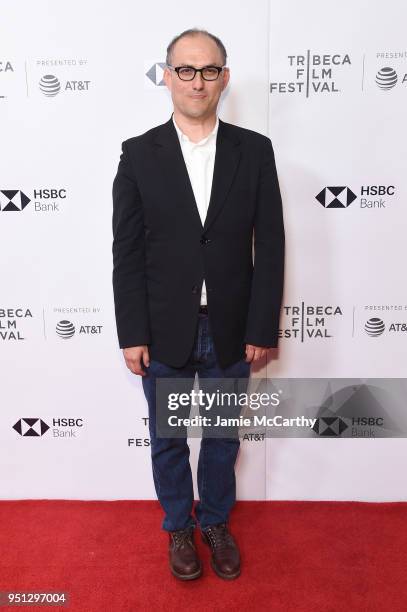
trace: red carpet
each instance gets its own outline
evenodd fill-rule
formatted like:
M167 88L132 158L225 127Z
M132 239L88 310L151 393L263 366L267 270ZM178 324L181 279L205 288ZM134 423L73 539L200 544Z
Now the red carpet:
M407 608L407 503L315 502L238 502L233 513L230 528L237 538L242 552L242 576L234 581L223 581L213 574L209 564L209 550L196 538L204 563L204 575L196 581L184 583L171 576L167 564L167 534L161 530L162 514L157 502L143 501L81 501L26 500L0 502L0 591L68 591L70 596L69 610L73 612L105 612L209 610L270 610L274 612L375 612L405 612ZM64 610L59 606L33 609ZM15 610L20 608L5 607L1 610Z

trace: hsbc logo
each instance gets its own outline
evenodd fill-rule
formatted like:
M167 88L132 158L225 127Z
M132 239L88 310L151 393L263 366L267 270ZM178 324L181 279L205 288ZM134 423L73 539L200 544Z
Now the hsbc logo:
M13 425L13 429L23 437L40 437L46 433L50 428L42 419L38 418L21 418Z
M0 190L0 210L5 212L6 211L22 211L28 204L31 200L20 190Z
M34 188L28 197L22 190L12 189L8 189L0 190L0 211L23 211L31 201L33 202L31 209L35 212L60 212L60 208L65 202L67 198L67 190L64 188L56 188Z
M77 438L78 434L84 426L84 422L83 418L67 417L53 417L51 426L40 418L20 418L12 427L21 437L42 437L51 428L50 436L55 439L68 438Z
M361 185L359 192L359 208L364 209L385 209L391 201L391 198L395 195L396 189L394 185ZM325 208L348 208L358 197L348 186L327 186L320 191L315 197L318 202Z
M317 418L316 422L313 428L316 434L322 437L340 437L343 432L349 427L344 420L337 416L333 417L321 417Z
M316 197L319 203L326 208L347 208L357 197L348 187L344 186L333 186L324 188Z
M156 62L147 69L145 75L154 85L159 86L164 86L165 84L163 77L165 68L166 68L166 63L160 62Z

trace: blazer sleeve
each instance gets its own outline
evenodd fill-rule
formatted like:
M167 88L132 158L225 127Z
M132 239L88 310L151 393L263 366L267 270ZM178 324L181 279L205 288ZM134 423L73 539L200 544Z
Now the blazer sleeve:
M257 194L257 202L254 223L254 264L249 308L246 328L245 343L265 347L277 347L278 341L279 322L284 280L284 263L285 239L282 203L272 144L269 138L265 138L263 153L261 164Z
M151 340L150 333L146 282L145 269L145 245L143 208L141 198L131 166L127 144L122 142L122 151L118 168L113 184L113 213L112 218L113 240L112 250L113 256L113 287L117 330L120 348L124 348L149 344Z

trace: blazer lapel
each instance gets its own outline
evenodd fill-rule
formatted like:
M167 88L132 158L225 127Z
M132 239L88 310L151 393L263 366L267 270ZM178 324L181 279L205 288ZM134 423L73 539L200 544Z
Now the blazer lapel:
M233 133L223 121L219 120L213 178L210 200L204 226L202 224L176 130L172 118L157 130L154 140L154 145L160 169L158 174L165 177L165 182L168 187L168 194L170 199L175 201L177 205L182 205L186 213L197 229L204 232L209 228L221 210L223 206L237 171L241 155L239 144L240 140Z
M168 122L162 125L157 131L154 142L159 168L159 176L165 177L165 189L169 200L175 202L176 205L183 207L187 216L201 233L203 228L190 180L175 127L171 118Z
M210 200L203 230L206 231L214 221L224 205L227 196L237 171L241 155L239 144L240 140L228 129L228 125L219 119L219 124L217 138L214 170Z

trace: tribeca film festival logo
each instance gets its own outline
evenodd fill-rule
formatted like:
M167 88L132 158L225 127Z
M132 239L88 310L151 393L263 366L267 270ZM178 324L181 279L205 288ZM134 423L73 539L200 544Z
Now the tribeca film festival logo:
M21 341L26 339L22 328L27 318L29 319L33 319L33 315L30 309L25 307L18 307L14 308L0 308L0 341Z
M149 447L151 446L151 437L132 437L127 439L127 446L136 448ZM142 422L142 426L145 428L149 428L149 417L140 417Z
M38 417L26 417L24 418L20 418L12 427L21 437L41 437L51 429L51 437L56 438L76 438L84 424L83 418L66 418L56 417L52 418L52 424L48 425L44 420Z
M66 200L68 191L64 188L54 188L36 188L30 193L31 197L27 196L22 190L8 189L0 191L0 211L5 212L10 211L19 212L23 211L31 201L33 201L32 208L33 212L60 212L60 207Z
M360 195L358 197L348 186L328 186L322 189L315 197L318 202L325 208L347 208L359 197L359 208L364 209L381 209L386 208L395 192L395 186L391 185L387 186L383 185L369 185L365 186L361 186L358 191Z
M308 97L313 94L324 94L339 93L341 90L338 85L336 78L338 76L351 65L351 60L349 54L345 53L319 54L307 50L305 54L287 56L288 70L289 74L287 79L283 81L270 83L270 94L283 94L287 93L302 94Z
M407 305L368 305L363 307L365 312L375 310L380 311L381 315L380 317L375 315L366 320L363 327L364 330L367 335L372 338L377 338L386 333L391 334L406 334L407 330ZM385 316L381 313L383 312L392 313L390 322L386 316L386 321L381 317ZM398 318L396 318L394 313L398 313Z
M284 328L279 330L279 337L282 338L299 340L302 342L309 339L329 339L333 337L331 326L335 320L342 318L343 314L341 307L337 305L306 305L303 301L299 306L283 306L283 315L285 324Z
M1 59L0 62L0 99L6 99L7 97L4 87L4 78L9 74L14 74L14 69L12 63L8 60Z
M93 337L101 335L104 326L98 321L90 320L92 321L83 320L87 315L100 316L100 307L80 307L67 308L55 307L53 312L59 315L69 313L75 314L76 317L75 324L69 320L62 318L58 319L54 326L56 336L64 340L73 338L75 334L81 337ZM35 322L31 308L19 306L13 308L7 307L0 307L0 341L26 341L27 323ZM46 318L44 309L44 338L47 339L45 331L45 324ZM82 319L77 322L79 317Z

